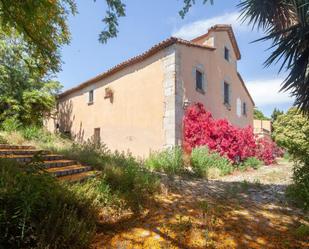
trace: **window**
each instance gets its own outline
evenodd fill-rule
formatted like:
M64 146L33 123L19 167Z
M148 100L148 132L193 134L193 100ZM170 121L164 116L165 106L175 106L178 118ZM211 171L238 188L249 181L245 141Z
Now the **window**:
M230 58L229 54L229 50L226 46L224 49L224 56L225 60L229 61L229 56Z
M245 102L243 102L242 114L245 116L247 115L247 107Z
M226 104L230 105L230 85L228 83L224 82L224 104Z
M237 98L236 105L236 112L238 117L241 117L242 113L242 106L241 99L239 98Z
M95 91L91 90L89 92L88 98L88 102L89 104L93 103L94 97L94 92Z
M203 73L198 70L196 70L196 90L198 90L204 92L203 85Z

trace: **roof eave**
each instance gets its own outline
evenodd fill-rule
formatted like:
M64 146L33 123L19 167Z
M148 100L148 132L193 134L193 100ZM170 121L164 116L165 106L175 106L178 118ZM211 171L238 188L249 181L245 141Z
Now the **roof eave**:
M237 72L237 74L242 84L250 99L254 107L255 107L255 103L252 97L245 84L242 77L241 76L239 72Z
M155 54L160 51L176 43L181 44L187 46L197 47L200 48L212 50L215 50L215 48L207 46L196 44L179 38L173 37L171 37L157 44L145 52L139 55L129 59L113 67L105 72L94 77L82 83L77 86L67 90L62 93L58 95L58 99L65 97L74 92L82 89L107 77L112 75L125 68L131 65L135 64L144 60Z

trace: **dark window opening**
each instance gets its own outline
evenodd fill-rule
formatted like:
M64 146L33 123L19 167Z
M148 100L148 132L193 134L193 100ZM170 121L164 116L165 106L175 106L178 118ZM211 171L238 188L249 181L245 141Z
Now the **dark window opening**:
M224 56L225 60L229 61L229 50L226 46L224 49Z
M199 90L203 91L203 73L197 70L196 71L196 89Z
M94 97L93 99L94 93L92 89L90 92L89 90L89 94L88 103L93 103L93 101Z
M228 83L224 82L224 104L230 104L230 85Z
M244 112L242 112L245 117L247 114L247 107L245 102L243 102L243 106L242 111Z

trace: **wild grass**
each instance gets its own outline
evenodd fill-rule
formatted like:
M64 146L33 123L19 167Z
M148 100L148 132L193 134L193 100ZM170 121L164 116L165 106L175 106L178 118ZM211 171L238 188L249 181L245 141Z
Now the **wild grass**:
M160 187L160 181L158 177L141 166L141 163L129 153L110 152L104 144L96 144L91 141L89 141L82 144L73 143L71 147L56 150L56 152L63 154L68 158L76 160L84 164L90 165L104 176L104 180L108 185L111 192L116 193L119 197L123 199L126 207L131 209L134 212L139 212L144 204L150 199L152 195L159 191Z
M32 127L15 131L2 131L1 135L12 144L33 145L40 149L47 149L57 153L63 154L68 158L74 159L84 164L90 165L101 174L95 178L79 184L61 184L50 176L39 173L37 169L33 171L25 171L33 166L21 167L11 161L1 161L0 192L1 207L0 214L0 233L6 235L1 238L0 245L4 244L8 248L85 248L89 245L95 230L99 212L103 210L112 209L118 212L129 209L134 213L140 212L144 205L150 201L153 195L160 190L160 181L158 177L141 166L141 163L128 153L110 152L104 144L99 145L90 141L82 144L75 143L56 134L51 134L42 129Z
M145 167L153 171L158 171L166 173L169 175L173 175L182 173L184 170L184 163L182 150L180 147L176 146L176 147L166 149L158 152L154 152L150 154L149 158L145 161Z
M97 208L93 205L93 201L63 186L52 177L37 170L35 166L29 165L22 167L12 161L0 159L0 215L0 244L6 248L49 248L54 249L69 248L86 248L90 243L95 230L95 224L97 213Z
M295 163L294 167L293 178L293 184L288 187L286 193L287 197L297 206L307 211L309 210L309 162L308 162L304 164L299 163Z
M263 162L255 157L250 157L246 159L245 160L245 161L239 164L238 168L242 171L244 171L248 169L248 168L259 169L263 164Z
M191 156L191 164L192 168L196 175L201 177L208 178L212 178L217 176L218 175L222 176L230 173L233 171L233 167L229 160L226 158L219 155L218 153L210 152L208 148L206 147L198 147L193 149Z

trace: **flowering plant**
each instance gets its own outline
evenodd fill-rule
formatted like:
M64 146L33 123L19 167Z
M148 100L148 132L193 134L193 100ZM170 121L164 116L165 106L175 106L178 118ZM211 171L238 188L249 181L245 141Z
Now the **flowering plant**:
M212 117L211 113L205 110L205 109L202 103L197 103L187 108L183 121L183 131L184 141L183 145L186 152L191 153L193 148L206 145L210 150L218 152L222 156L229 158L233 163L237 163L243 161L247 158L257 156L267 164L274 162L273 152L276 147L272 141L256 140L253 134L252 127L249 126L245 128L239 128L231 124L225 119L216 120Z

